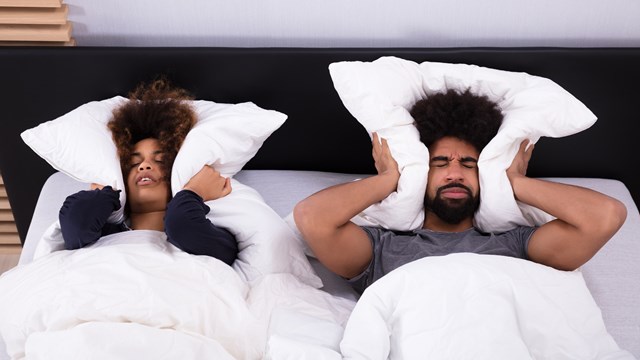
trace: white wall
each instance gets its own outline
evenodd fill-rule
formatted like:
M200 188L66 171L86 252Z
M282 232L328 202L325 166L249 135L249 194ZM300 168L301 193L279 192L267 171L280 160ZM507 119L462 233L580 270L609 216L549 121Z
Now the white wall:
M73 33L78 46L163 46L302 47L421 47L478 46L569 46L573 47L604 46L640 46L640 0L634 0L347 0L63 0L70 7L69 18L74 24Z

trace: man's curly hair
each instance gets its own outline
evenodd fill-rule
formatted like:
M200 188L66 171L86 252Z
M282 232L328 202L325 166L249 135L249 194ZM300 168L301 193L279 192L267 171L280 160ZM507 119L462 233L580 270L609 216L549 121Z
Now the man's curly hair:
M187 134L196 123L196 114L188 101L195 98L186 90L175 86L163 75L148 83L141 82L128 96L129 101L114 110L112 119L108 124L118 151L121 166L124 177L128 173L131 155L135 144L140 141L149 138L157 139L164 154L163 159L163 169L166 181L169 182L171 169L176 156Z
M475 95L468 89L462 92L450 89L445 92L434 94L415 103L410 111L420 135L420 139L428 148L435 142L445 136L450 136L458 138L472 144L479 153L497 133L504 117L498 105L483 95Z

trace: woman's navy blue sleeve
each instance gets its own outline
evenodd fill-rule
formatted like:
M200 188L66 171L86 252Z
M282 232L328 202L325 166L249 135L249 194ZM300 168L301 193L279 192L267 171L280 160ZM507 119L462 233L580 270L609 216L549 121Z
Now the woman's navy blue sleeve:
M168 205L165 217L165 230L169 242L186 252L196 255L206 255L214 257L230 265L235 261L238 253L238 247L235 237L228 230L215 226L206 216L210 209L199 195L189 190L182 190L175 195Z
M97 241L101 236L105 235L103 231L110 215L114 211L120 208L119 191L114 191L111 186L106 186L102 189L90 190L84 190L71 195L66 198L59 212L59 218L61 229L65 244L65 249L70 250L81 248Z

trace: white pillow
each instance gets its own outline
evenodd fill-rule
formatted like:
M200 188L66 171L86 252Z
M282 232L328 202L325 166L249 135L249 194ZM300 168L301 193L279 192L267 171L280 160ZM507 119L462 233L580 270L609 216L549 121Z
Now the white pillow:
M120 195L121 209L111 215L108 221L114 223L123 221L124 204L126 200L125 187L115 144L112 139L110 131L106 125L112 117L112 109L125 103L127 99L121 96L117 96L101 101L94 101L86 103L71 111L53 120L42 123L35 127L24 131L21 135L23 140L29 147L54 168L81 182L109 185L116 189L122 189Z
M116 147L106 123L112 118L112 110L128 100L120 95L106 100L89 102L55 119L24 131L21 135L26 144L56 169L81 182L106 184L121 190L120 199L122 205L121 210L113 214L108 221L117 222L123 220L123 210L126 198L124 183ZM189 179L206 164L213 165L223 176L232 177L254 156L267 138L285 122L287 115L276 111L263 109L252 103L222 104L197 99L192 104L197 115L197 123L187 136L175 160L172 170L172 193L178 192ZM305 257L303 248L282 218L278 216L253 189L234 181L231 193L226 198L207 203L213 209L208 216L215 224L226 228L236 235L240 250L237 263L233 265L248 282L263 274L286 272L291 273L310 285L319 288L323 284Z
M305 283L316 288L321 288L323 284L306 257L303 246L287 223L268 205L256 190L232 178L232 192L223 198L206 202L211 209L207 216L213 223L227 229L233 233L237 240L239 249L238 257L232 266L245 281L252 281L258 279L263 275L275 273L290 273Z
M177 193L205 164L211 165L225 177L231 177L241 170L244 165L254 156L269 136L283 124L287 117L285 114L276 111L263 109L250 102L237 104L222 104L209 101L199 100L192 102L197 114L197 122L192 130L188 133L182 146L176 157L172 171L171 180L173 194Z
M469 88L473 93L486 96L499 105L505 116L498 133L481 152L478 162L482 201L475 217L476 226L485 231L504 231L519 225L540 225L553 218L547 213L516 201L505 171L511 163L521 142L526 138L535 143L543 136L562 137L582 131L594 124L597 118L585 105L561 87L549 79L520 72L511 72L472 65L431 62L418 63L394 57L382 57L372 62L347 61L330 64L329 69L335 88L345 106L370 134L375 131L388 140L392 153L399 165L401 173L398 191L380 203L372 205L354 219L356 223L362 222L398 230L409 230L421 227L424 220L423 201L428 170L428 149L420 142L417 129L412 125L414 121L409 112L414 103L432 94L452 89L463 91Z

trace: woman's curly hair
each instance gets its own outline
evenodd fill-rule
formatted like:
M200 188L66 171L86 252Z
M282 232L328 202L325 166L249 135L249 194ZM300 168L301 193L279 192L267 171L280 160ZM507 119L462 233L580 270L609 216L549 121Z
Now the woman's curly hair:
M434 94L415 103L410 111L420 135L420 139L428 148L436 141L446 136L452 136L468 142L480 152L496 134L502 123L503 115L498 105L483 95L475 95L468 89L462 92L450 89L445 92Z
M108 124L118 151L121 166L124 176L128 171L131 154L135 144L140 141L147 138L157 139L164 154L163 159L163 169L167 183L169 182L171 169L176 156L187 134L196 123L196 114L188 100L194 100L193 96L186 90L175 86L163 75L148 83L141 82L134 90L129 93L129 101L114 110L112 119Z

